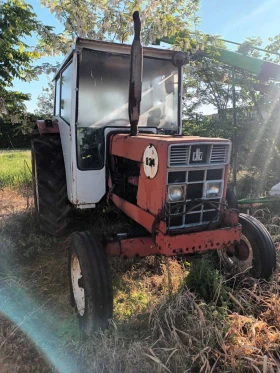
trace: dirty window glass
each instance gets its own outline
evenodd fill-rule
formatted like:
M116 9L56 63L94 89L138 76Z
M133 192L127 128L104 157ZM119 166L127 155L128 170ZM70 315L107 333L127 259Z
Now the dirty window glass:
M142 89L141 112L139 126L143 126L156 127L160 130L165 131L177 132L178 128L177 120L178 116L178 69L173 65L171 61L144 58L143 65L143 78Z
M62 72L61 77L61 93L60 108L61 110L60 115L66 122L70 124L71 118L71 99L72 79L72 63Z
M83 50L80 55L79 64L79 84L78 107L77 137L78 141L78 153L82 154L83 145L88 143L86 136L92 136L93 132L106 126L129 126L128 109L129 78L130 72L130 56L126 55L116 55L108 53L87 50ZM157 127L162 133L177 132L178 96L178 69L169 61L157 59L144 58L143 65L143 77L141 111L139 126ZM91 168L98 168L96 164L101 164L100 156L97 160L92 154L92 159ZM82 160L80 158L79 165L81 167ZM103 146L100 142L99 148ZM101 154L97 150L96 154Z
M84 50L80 56L79 79L78 127L129 126L128 111L128 100L130 65L130 57L125 55L116 55L93 51ZM143 77L141 111L139 126L151 126L171 130L177 128L178 90L178 69L169 61L144 58L143 67Z
M55 90L55 115L59 116L59 110L60 106L59 108L60 100L60 79L59 77L56 81Z
M103 167L104 153L104 133L103 128L97 128L86 127L82 128L77 128L77 145L78 161L78 165L80 169L99 169Z

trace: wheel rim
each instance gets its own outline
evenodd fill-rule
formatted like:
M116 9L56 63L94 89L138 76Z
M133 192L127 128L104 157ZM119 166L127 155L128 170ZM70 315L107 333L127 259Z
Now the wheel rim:
M228 248L224 248L218 251L219 256L226 265L233 270L239 271L240 272L248 270L252 268L253 262L253 250L251 245L247 237L241 234L240 242L237 246Z
M83 278L79 260L76 254L73 254L71 260L71 277L73 293L76 305L78 312L81 316L83 316L85 311L85 294L83 282Z

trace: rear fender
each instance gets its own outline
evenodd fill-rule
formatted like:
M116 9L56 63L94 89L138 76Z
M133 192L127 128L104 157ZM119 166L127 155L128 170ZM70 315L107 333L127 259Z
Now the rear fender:
M52 120L51 119L47 119L45 120L37 120L36 122L40 135L47 134L55 133L56 134L60 132L58 124L58 122L56 119Z

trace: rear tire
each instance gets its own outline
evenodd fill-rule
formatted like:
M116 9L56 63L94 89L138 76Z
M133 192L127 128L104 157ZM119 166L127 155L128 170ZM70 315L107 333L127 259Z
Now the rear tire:
M233 248L220 250L218 254L228 269L236 273L241 271L242 272L248 270L253 277L267 279L271 276L276 267L276 255L275 246L269 233L262 223L261 223L254 217L241 213L239 216L239 222L242 226L242 234L240 243Z
M34 200L36 219L40 231L53 236L59 236L67 232L71 218L71 206L68 200L64 160L61 144L60 136L54 135L43 135L32 139L31 146Z
M234 209L238 209L238 201L235 195L231 189L227 189L226 194L226 200L229 207Z
M68 261L71 302L77 312L80 326L83 333L89 336L100 328L102 330L108 327L108 320L112 318L113 310L113 299L111 278L108 267L108 262L104 250L100 244L91 233L85 232L74 233L69 251Z

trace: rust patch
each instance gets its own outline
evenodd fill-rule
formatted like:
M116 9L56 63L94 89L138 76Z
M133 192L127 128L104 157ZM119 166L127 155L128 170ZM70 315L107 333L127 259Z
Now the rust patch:
M39 130L40 135L52 133L57 133L61 132L59 130L58 121L56 120L37 120L36 122Z

